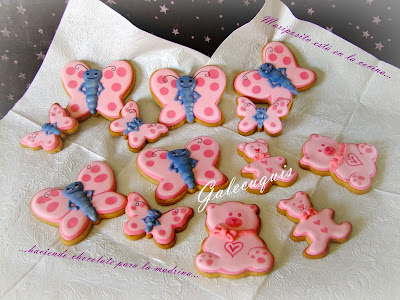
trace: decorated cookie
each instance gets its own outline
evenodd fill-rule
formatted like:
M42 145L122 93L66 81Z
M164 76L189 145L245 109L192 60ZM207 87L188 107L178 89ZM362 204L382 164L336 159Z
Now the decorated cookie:
M339 184L345 187L350 191L357 194L362 194L367 192L371 189L372 181L376 173L376 162L378 154L378 150L372 145L365 143L358 144L344 143L340 143L329 137L314 134L313 133L303 146L302 151L303 156L298 163L302 168L307 169L318 175L324 176L329 175Z
M105 163L100 161L95 161L85 166L79 174L78 181L72 183L68 185L63 189L53 188L47 188L37 193L31 201L31 208L34 215L42 221L51 225L60 227L60 234L62 242L67 245L73 245L83 240L88 234L93 224L99 224L102 219L114 218L123 214L127 203L126 196L115 192L115 181L114 174L110 167Z
M160 137L168 135L168 129L165 125L158 123L144 124L140 117L139 107L135 101L129 100L125 105L121 112L122 118L116 120L110 123L109 127L109 131L111 135L116 137L121 136L128 140L127 144L129 149L133 152L139 152L146 144L147 141L153 143L159 140Z
M261 226L259 216L258 218L259 208L255 204L249 205L234 200L220 204L208 204L206 210L207 214L206 221L206 228L209 235L203 242L200 253L195 257L195 266L201 274L207 277L213 277L240 278L248 276L255 276L264 275L270 271L274 263L274 256L269 252L265 243L258 235Z
M289 112L289 106L291 101L287 99L282 99L277 101L266 109L264 108L257 108L253 102L244 97L238 97L236 101L237 103L236 114L241 120L238 125L238 130L240 134L246 136L254 134L256 130L260 132L264 129L267 134L271 136L277 136L281 134L283 129L282 119L285 119Z
M130 219L130 220L125 223L124 230L126 237L132 240L137 240L142 238L145 236L149 239L153 237L153 240L156 245L164 249L173 247L176 242L176 234L185 230L190 220L194 214L193 209L189 207L176 207L162 214L158 209L152 209L148 203L140 194L134 193L130 193L128 196L128 204L125 210Z
M157 203L161 205L171 205L177 203L185 196L187 192L192 193L202 189L207 192L211 191L210 185L210 181L216 182L213 191L217 191L226 187L228 183L226 176L217 168L219 161L219 144L213 139L206 136L200 136L192 140L182 149L178 149L170 151L158 148L151 148L141 152L137 157L137 164L142 174L151 181L157 184L155 195Z
M133 87L135 79L134 68L126 61L115 61L106 66L103 70L92 69L82 61L73 61L66 64L62 71L62 80L64 87L70 98L70 100L66 108L69 115L81 121L93 115L100 114L107 119L114 120L120 118L119 114L124 105L123 101L128 95Z
M338 224L333 221L334 215L334 210L329 208L316 211L311 204L308 194L304 192L296 192L292 198L279 201L277 207L278 212L285 216L294 222L299 224L292 230L291 239L297 242L306 240L309 246L303 251L303 255L308 258L323 258L328 252L328 248L329 242L342 243L348 240L353 226L349 222L345 222Z
M253 179L249 184L247 188L248 193L263 194L267 193L274 184L284 188L292 185L296 182L298 175L296 171L291 169L287 170L285 169L286 165L286 159L282 157L270 157L267 142L263 139L259 139L254 142L248 143L240 143L238 146L238 152L249 164L242 169L241 172L242 176Z
M210 126L220 126L223 122L223 116L218 106L218 104L224 92L226 84L226 77L224 71L217 66L209 65L202 68L195 73L193 77L188 75L180 76L174 71L169 69L160 69L154 72L150 79L150 88L153 96L162 109L159 118L159 122L163 123L171 129L177 128L186 122L191 123L195 121L203 125Z
M262 52L262 57L263 63L258 70L249 70L239 73L234 80L234 88L239 95L247 97L257 103L268 103L272 104L281 98L292 100L293 95L297 95L299 91L302 91L312 86L316 79L316 74L311 70L299 67L297 63L296 59L290 49L284 44L280 42L270 42L265 45Z
M65 134L73 134L78 130L79 124L76 119L68 116L65 109L61 107L58 103L54 103L51 107L49 111L49 123L45 123L40 131L36 131L25 136L21 139L20 145L25 148L30 148L33 150L38 150L43 149L49 153L55 153L60 151L63 147L63 143L62 139L65 139Z

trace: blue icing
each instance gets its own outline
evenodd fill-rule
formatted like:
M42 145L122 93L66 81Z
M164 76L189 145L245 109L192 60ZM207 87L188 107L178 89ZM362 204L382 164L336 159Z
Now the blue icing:
M253 118L257 123L259 128L262 128L263 126L263 122L269 118L267 115L267 110L264 108L258 108L256 109L256 113L253 117Z
M98 97L104 89L103 85L100 81L102 77L102 71L95 69L87 69L83 74L84 81L79 88L79 92L83 93L86 97L87 106L92 114L96 114L96 112L98 101Z
M127 125L127 129L123 132L123 135L129 134L130 132L135 131L139 131L139 127L144 124L143 123L143 122L140 118L136 118L136 116L131 122L127 122L126 125Z
M42 127L42 129L40 129L46 133L46 135L56 134L54 135L61 135L61 131L57 128L57 123L45 123Z
M193 169L196 165L198 161L190 157L191 152L187 149L176 149L178 150L169 151L167 154L167 158L172 162L169 168L170 171L174 171L180 174L185 183L191 189L195 189L195 179Z
M261 77L268 79L269 84L273 88L278 87L282 87L287 89L293 94L298 96L298 92L296 88L287 77L286 70L286 68L280 68L276 69L274 65L270 63L264 63L259 67L258 72L259 73Z
M161 224L158 219L160 218L162 214L159 210L155 209L151 209L147 212L147 216L141 220L146 224L145 232L146 230L146 233L150 233L152 230L154 226L158 226L161 225Z

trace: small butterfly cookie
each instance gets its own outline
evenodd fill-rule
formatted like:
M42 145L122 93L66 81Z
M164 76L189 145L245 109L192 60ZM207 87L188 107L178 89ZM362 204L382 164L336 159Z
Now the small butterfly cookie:
M161 205L171 205L177 203L185 196L187 192L193 193L204 188L204 191L208 192L212 190L217 191L226 187L228 183L227 177L217 168L219 161L219 145L212 137L200 136L193 139L182 149L177 149L169 151L159 148L151 148L141 152L137 157L137 165L142 174L151 181L157 184L155 195L157 203Z
M123 135L124 139L127 139L128 148L133 152L138 152L145 146L147 142L153 143L159 140L160 137L168 135L168 129L165 125L158 123L144 124L140 117L140 113L139 108L136 102L130 99L125 105L121 112L122 118L116 120L110 123L109 127L109 131L111 135L117 137Z
M42 127L41 131L36 131L27 135L23 137L20 143L21 147L26 148L30 148L33 150L39 150L43 148L45 151L52 154L60 151L63 147L63 140L66 134L70 135L76 132L79 128L79 124L75 118L68 116L66 110L56 103L51 106L49 113L49 123L45 123Z
M83 62L79 61L73 61L66 64L63 69L61 77L64 87L70 98L69 102L66 109L69 115L80 121L84 120L93 115L100 114L107 119L114 120L120 118L119 114L124 105L123 101L129 94L133 87L135 80L135 73L133 67L126 61L115 61L106 66L103 70L93 69Z
M324 257L328 252L328 248L329 242L343 243L349 239L352 228L352 226L349 222L345 222L338 224L333 221L334 215L334 210L329 208L324 209L317 211L313 208L308 194L304 192L296 192L292 198L279 201L277 207L278 212L285 216L294 222L299 224L292 230L291 238L295 241L302 241L306 240L309 246L303 251L303 255L307 258L311 258L315 259Z
M236 101L237 103L236 114L241 120L238 125L238 130L241 135L248 136L254 134L256 130L260 132L264 129L267 134L271 136L277 136L281 134L283 129L282 120L286 118L290 110L289 106L291 101L287 99L282 99L277 101L266 109L264 108L257 108L253 102L244 97L238 97Z
M316 79L316 75L314 71L299 67L295 57L289 48L284 44L280 42L270 42L265 45L262 52L262 57L263 63L258 70L249 70L239 73L234 80L234 88L239 95L249 98L256 103L268 103L273 104L282 98L292 100L293 95L297 95L299 91L305 90L312 86Z
M224 71L220 68L214 65L211 65L200 68L193 76L186 75L180 76L174 71L170 69L160 69L154 72L150 79L150 87L153 97L162 109L159 118L159 122L167 125L170 129L174 129L180 126L186 122L191 123L194 121L206 126L218 126L222 124L224 119L218 104L225 90L226 82L226 77Z
M125 210L130 220L124 224L124 232L127 238L133 240L137 240L146 236L148 239L153 238L154 243L161 248L166 249L173 247L176 242L176 234L185 230L190 220L194 214L193 209L189 207L176 207L162 214L158 209L152 209L148 203L140 194L134 193L130 193L128 196L128 203Z
M263 194L267 193L274 184L283 187L288 187L292 185L296 182L298 175L297 171L291 169L287 170L285 169L286 165L286 159L283 157L270 157L267 142L262 138L250 143L240 143L238 146L238 153L250 164L241 169L242 176L252 179L247 188L248 193Z
M126 196L115 192L115 179L113 171L106 163L99 161L95 161L85 166L78 175L78 180L68 185L64 189L52 188L47 188L37 193L31 201L31 209L34 215L40 220L51 225L60 227L60 234L62 242L67 245L73 245L78 243L84 239L89 233L93 224L99 224L102 219L114 218L123 214L127 201Z

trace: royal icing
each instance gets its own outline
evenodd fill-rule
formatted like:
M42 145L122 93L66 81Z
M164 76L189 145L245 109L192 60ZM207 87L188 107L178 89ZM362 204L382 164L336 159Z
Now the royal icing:
M128 196L128 203L125 210L126 213L130 219L124 225L124 233L128 238L136 240L148 235L148 237L153 237L155 243L162 246L165 245L174 246L170 243L174 243L176 238L176 232L183 230L187 225L194 213L192 208L188 207L176 207L164 213L151 208L147 201L138 193L130 193Z
M359 191L368 191L372 183L372 179L376 173L376 163L378 152L374 146L364 143L358 144L344 143L340 143L329 137L312 134L302 147L303 156L300 160L300 166L308 169L310 168L328 175L330 174L350 185L350 187Z
M223 122L223 117L218 104L224 92L226 84L226 77L224 72L221 68L211 65L203 67L196 72L193 77L188 75L180 76L174 71L169 69L160 69L153 73L150 79L150 88L153 95L162 108L159 118L159 121L169 127L178 126L186 121L192 123L194 120L216 126Z
M254 105L252 101L244 97L237 97L237 103L236 114L242 119L239 123L238 126L239 133L246 135L250 134L255 131L256 127L260 131L264 128L265 132L270 135L275 136L279 135L283 129L282 119L286 117L289 112L289 106L291 101L287 99L282 99L277 101L266 109L262 108L258 108Z
M86 63L79 61L73 61L66 64L63 69L61 75L63 84L70 98L67 108L67 112L76 119L81 120L93 114L99 113L108 119L114 120L120 117L119 114L123 106L123 100L129 93L133 86L135 77L134 70L130 64L126 61L115 61L106 66L103 70L91 69Z
M297 95L298 90L304 90L313 84L316 79L315 73L311 70L299 67L293 54L289 48L284 44L280 42L270 42L264 46L262 54L263 63L258 70L249 70L239 73L234 80L234 89L241 95L249 98L256 102L273 104L278 100L283 98L292 100L293 95Z
M270 187L274 184L282 186L291 186L297 179L298 173L294 170L287 170L282 166L286 165L286 160L282 157L270 157L267 142L263 139L258 139L254 142L248 143L240 143L238 146L238 152L247 160L252 162L241 170L243 176L257 179L254 183L249 184L248 190L251 190L260 193L265 193L269 191Z
M185 160L190 161L189 165L181 166L175 163L179 158L170 160L168 157L171 152L160 148L151 148L144 151L140 152L137 158L137 164L139 168L146 176L159 182L155 192L157 202L162 205L169 205L177 202L187 193L185 191L194 192L196 186L198 190L214 179L216 191L218 187L224 188L227 182L226 176L216 167L218 162L219 154L219 145L213 138L205 136L200 136L191 140L185 147L185 149L177 149L179 153L186 157ZM193 188L187 185L191 180L193 174L195 186ZM173 203L167 200L174 199Z
M311 204L308 194L304 192L297 192L292 198L279 201L278 204L278 211L286 215L297 223L299 223L295 228L292 233L295 238L300 237L307 237L309 245L304 251L305 256L311 258L314 256L322 257L327 253L329 241L344 242L348 238L352 230L352 226L349 222L345 222L338 224L333 221L334 212L335 211L329 208L316 211Z
M27 135L23 137L20 143L22 147L28 147L33 149L42 148L47 152L51 152L58 148L62 140L60 139L65 138L64 132L66 134L71 134L75 132L78 128L78 122L74 118L67 115L66 110L59 105L60 104L54 103L51 107L49 111L49 123L45 123L42 127L42 131L36 131Z
M139 108L136 102L131 100L126 103L121 112L122 117L110 123L109 130L113 133L126 136L128 143L128 148L134 151L140 150L146 143L146 141L150 141L149 142L158 140L161 136L167 134L168 128L164 124L156 123L144 124L140 117L140 113Z
M247 205L243 203L230 201L219 204L215 204L211 203L207 205L207 210L206 225L209 232L209 236L205 240L202 245L201 252L195 257L195 265L202 273L211 274L215 276L234 275L262 275L268 272L272 267L274 263L274 256L269 252L265 243L258 235L260 225L260 221L258 215L258 206L254 205Z
M89 206L85 199L81 202L86 208L81 207L79 202L63 196L63 189L47 188L37 193L33 198L31 202L31 208L34 214L39 218L44 221L60 227L60 233L62 241L67 245L74 244L82 240L90 232L90 227L93 223L86 214L91 215ZM115 192L115 180L113 171L106 163L99 161L95 161L85 166L79 174L77 182L83 183L81 189L84 191L91 191L91 200L88 200L95 210L98 216L98 220L105 218L115 217L123 214L127 201L124 195Z

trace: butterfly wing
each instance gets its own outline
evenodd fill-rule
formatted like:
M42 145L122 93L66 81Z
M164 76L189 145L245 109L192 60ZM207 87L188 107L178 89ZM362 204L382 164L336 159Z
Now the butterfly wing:
M223 119L221 111L218 106L218 104L225 90L226 84L226 75L222 69L213 65L209 65L198 70L194 76L196 80L196 86L195 91L201 96L194 105L194 116L201 121L210 124L219 124Z
M145 229L146 225L142 219L146 217L147 213L150 208L150 206L146 200L138 193L130 193L128 196L128 203L125 209L126 213L130 219L124 224L124 232L129 238L134 239L139 239L145 236Z
M133 148L141 148L145 142L146 140L153 141L157 140L161 135L167 133L168 131L168 127L162 124L158 123L153 123L149 124L143 124L143 125L139 127L139 131L138 132L134 131L129 133L128 141L129 139L129 145Z
M257 103L270 103L272 104L278 100L284 98L288 99L292 99L292 93L287 89L282 87L278 87L272 88L266 78L262 78L259 74L257 70L248 70L238 74L234 81L234 87L237 92L241 95L247 97L251 99Z
M157 102L162 108L162 110L159 117L159 121L169 127L173 126L181 122L186 119L186 115L184 106L179 103L181 102L173 100L177 94L176 81L180 76L172 70L168 69L159 69L152 74L150 80L150 88L153 95Z
M111 122L109 127L110 131L114 132L115 133L123 133L127 128L127 122L131 122L136 117L140 118L140 113L139 108L136 102L132 100L129 100L125 105L121 111L122 118L120 118Z
M266 119L263 123L264 128L269 134L274 135L279 135L279 134L283 129L282 119L286 117L289 112L289 105L291 101L287 99L281 99L276 102L267 109L267 113L268 119Z
M141 151L137 157L137 164L142 173L151 180L159 182L155 192L159 204L163 205L163 202L174 198L182 194L186 191L187 187L180 175L181 174L168 170L168 169L172 162L167 159L167 151L159 148L151 148L145 151Z
M111 191L114 191L115 187L115 179L114 174L112 170L105 162L99 161L94 161L85 166L80 172L78 177L78 181L82 182L85 190L93 190L95 195L96 195Z
M219 155L219 146L217 142L210 137L204 136L200 136L190 141L185 147L185 148L189 149L191 153L190 157L196 159L198 162L193 170L195 181L197 185L204 186L212 180L215 180L215 186L219 186L224 185L227 181L226 176L216 167L218 163Z
M103 69L103 75L100 81L104 88L98 97L97 111L107 119L114 120L120 118L119 114L124 105L123 100L130 92L134 84L135 78L134 68L126 61L113 61Z
M51 124L56 123L59 130L68 134L73 133L73 131L78 128L76 128L78 123L76 119L68 116L65 109L61 107L58 103L54 103L51 107L49 111L49 119Z
M186 227L190 219L193 215L193 209L189 207L177 207L163 214L159 219L160 225L154 226L151 232L156 242L161 245L168 245L172 246L171 243L174 243L176 238L176 232L183 231Z
M78 120L83 119L89 115L90 115L90 111L88 108L85 95L79 91L80 86L84 83L83 74L90 67L83 62L79 61L73 61L66 64L62 70L61 76L63 85L70 98L70 100L66 108L68 115Z
M247 133L252 131L257 127L257 123L253 118L253 117L256 113L256 107L248 98L242 97L238 97L236 101L237 103L236 113L242 120L238 123L238 128L240 132Z
M291 80L292 84L299 90L303 90L308 88L315 82L316 78L315 72L309 69L298 67L297 61L295 57L291 51L286 45L281 42L270 42L265 45L263 49L263 61L264 63L268 62L274 65L276 69L281 68L286 68L287 78Z

